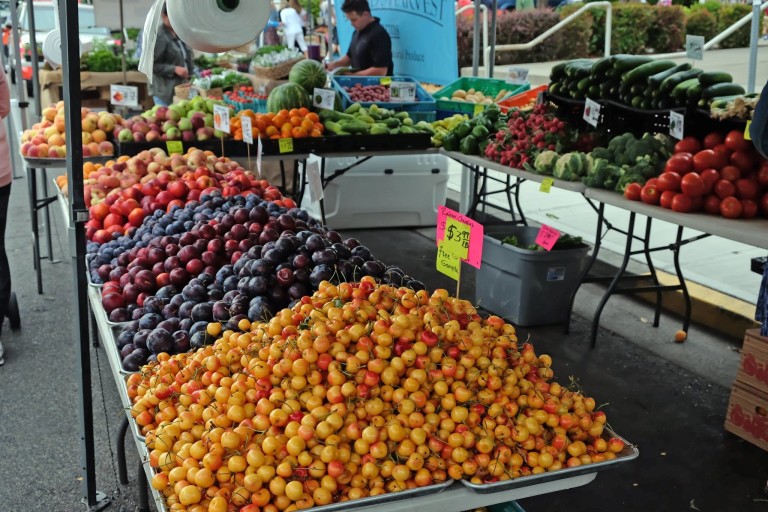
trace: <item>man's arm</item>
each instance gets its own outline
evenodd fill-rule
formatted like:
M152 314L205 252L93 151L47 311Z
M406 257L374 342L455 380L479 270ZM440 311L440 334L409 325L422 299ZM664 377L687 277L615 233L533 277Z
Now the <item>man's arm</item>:
M361 76L387 76L388 67L371 67L354 73L354 75Z
M339 59L335 61L329 63L325 66L329 70L331 70L342 67L347 67L351 64L351 60L349 55L344 55Z

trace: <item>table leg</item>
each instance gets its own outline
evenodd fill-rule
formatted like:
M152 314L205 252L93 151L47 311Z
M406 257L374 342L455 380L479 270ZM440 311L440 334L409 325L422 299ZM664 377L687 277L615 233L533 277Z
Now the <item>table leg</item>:
M602 228L604 220L604 203L600 203L597 209L598 217L594 246L592 254L585 268L579 278L579 283L571 296L564 328L564 334L569 334L573 307L576 295L581 286L585 281L594 263L597 259L601 244L602 234Z
M38 217L36 187L37 189L36 178L36 168L28 168L28 185L29 201L31 213L31 220L33 240L33 262L36 273L38 295L43 293L41 264Z
M146 474L144 470L143 463L139 461L138 472L138 497L139 501L138 512L150 512L149 501L148 483Z
M516 184L514 188L514 198L517 211L519 213L522 225L527 226L528 224L520 204L520 186L525 180L519 177L516 177Z
M119 482L124 485L129 483L127 466L126 461L125 444L124 444L129 425L127 415L123 414L118 429L116 441L116 447ZM138 475L141 477L145 475Z
M613 293L626 270L632 250L635 217L635 213L631 211L626 237L626 247L620 267L603 296L594 315L592 323L591 340L591 348L595 348L597 335L599 327L600 316L608 300Z
M94 348L98 348L100 344L99 338L98 327L94 314L89 301L89 305L91 332L91 343Z
M286 175L284 161L281 157L280 161L280 170L282 183L281 192L285 195L287 195L287 186Z
M51 218L49 206L50 205L48 193L48 186L47 173L45 168L41 169L42 174L43 196L45 203L44 210L46 239L47 245L47 257L50 263L58 263L61 261L54 259L53 253L52 240Z
M662 307L663 295L662 290L659 288L660 284L658 279L656 270L651 258L649 245L650 239L652 221L652 217L646 217L646 229L643 244L643 251L651 276L652 281L657 288L656 291L656 300L653 327L659 327L660 315Z
M689 328L691 316L692 304L691 298L682 273L679 261L679 254L681 247L681 243L683 230L683 226L678 226L676 241L674 249L674 257L673 259L676 272L683 295L685 303L685 314L684 318L683 331L687 332Z

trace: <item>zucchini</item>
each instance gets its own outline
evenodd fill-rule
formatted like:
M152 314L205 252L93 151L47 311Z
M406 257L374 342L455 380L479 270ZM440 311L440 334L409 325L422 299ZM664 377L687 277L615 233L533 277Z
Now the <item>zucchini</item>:
M640 108L644 110L651 110L653 107L653 101L650 99L646 98L641 102L641 106Z
M696 99L698 101L702 94L703 88L702 84L700 82L687 89L686 94L687 98L690 100Z
M551 94L556 96L560 95L560 90L561 84L558 82L553 82L549 84L548 92Z
M570 78L577 78L581 79L587 76L591 70L591 61L571 61L565 68L565 75Z
M653 60L651 57L631 55L625 56L616 56L616 58L613 66L614 72L618 72L619 77L624 73L644 64L651 62Z
M686 71L691 69L691 65L688 63L684 63L678 65L674 67L660 72L652 76L648 77L648 83L650 87L658 88L665 79L672 75L681 71Z
M661 92L671 92L678 84L696 77L703 72L702 70L695 68L689 70L676 73L662 81L660 88Z
M550 77L550 82L556 82L560 80L565 77L565 68L568 62L563 62L556 65L551 68Z
M602 98L601 88L597 85L591 85L588 89L587 93L590 98Z
M630 105L634 108L641 108L641 105L644 99L640 96L636 96L631 99Z
M605 75L607 71L611 68L611 57L603 57L594 62L591 69L591 74L596 76L600 76Z
M702 97L708 99L722 96L739 95L743 95L745 92L744 88L739 84L727 83L717 83L719 84L710 85L702 90Z
M729 73L717 71L709 71L701 73L699 77L700 82L706 87L720 83L731 83L733 80L732 76Z
M633 96L643 95L647 87L643 84L637 83L630 87L630 94Z
M698 84L699 84L698 78L692 78L678 84L671 92L671 97L676 100L682 100L686 98L688 89Z
M643 81L649 77L656 74L670 69L675 67L675 62L668 60L655 60L638 66L627 72L623 77L625 81L631 84Z
M657 109L668 109L673 107L673 104L670 98L665 96L662 96L658 101L656 105Z
M576 85L576 89L580 92L585 92L590 86L591 82L589 78L584 78L579 81L578 81Z

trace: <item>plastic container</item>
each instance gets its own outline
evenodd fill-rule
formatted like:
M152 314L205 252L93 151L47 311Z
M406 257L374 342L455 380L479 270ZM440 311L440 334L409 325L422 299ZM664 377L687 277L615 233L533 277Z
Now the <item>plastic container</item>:
M488 507L488 512L526 512L516 501L511 501L511 502L495 504Z
M537 101L539 94L548 90L548 85L541 85L528 91L510 96L499 102L498 104L502 112L506 113L509 109L517 107L517 108L526 106L533 102Z
M324 189L324 207L327 224L335 229L436 226L437 208L445 202L448 179L447 157L437 154L426 155L374 157L352 168L347 172L331 181ZM332 176L336 170L347 168L359 160L354 157L326 158L325 177ZM302 205L314 218L320 218L319 203L310 204L308 189L302 200Z
M455 91L461 89L465 90L474 89L494 98L503 90L508 91L499 101L503 100L512 95L521 93L530 89L530 83L526 83L521 85L510 84L504 80L498 79L467 77L462 77L437 92L433 95L436 101L437 111L445 111L452 115L455 113L460 113L472 115L480 112L486 109L488 105L482 104L462 102L448 99L440 99L445 97L450 98Z
M523 249L500 242L507 236L516 235L523 245L527 245L535 242L539 228L524 226L504 227L488 227L484 237L482 263L476 275L476 293L475 300L477 305L509 320L516 325L529 326L562 323L567 319L571 297L579 284L581 274L586 266L590 246L586 244L582 248L544 252Z
M421 87L420 83L412 78L404 76L383 77L347 76L334 76L332 84L333 88L339 92L341 96L342 108L345 109L352 104L355 103L344 89L344 87L351 87L359 83L364 86L374 85L378 85L382 83L382 79L391 79L391 81L397 81L414 83L416 88L416 101L412 102L359 102L362 106L367 108L375 103L380 107L398 111L405 111L411 113L411 118L415 112L428 112L432 114L433 121L436 109L435 100ZM414 118L414 120L423 120L419 119Z

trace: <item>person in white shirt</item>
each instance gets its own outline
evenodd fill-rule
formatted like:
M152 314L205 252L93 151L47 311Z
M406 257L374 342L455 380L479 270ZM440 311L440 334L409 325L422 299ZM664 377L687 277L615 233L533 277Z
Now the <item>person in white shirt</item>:
M291 49L297 44L301 50L306 56L308 48L304 38L301 21L299 14L300 7L297 0L288 0L286 7L280 11L280 17L284 30L284 36L286 40L286 46Z

